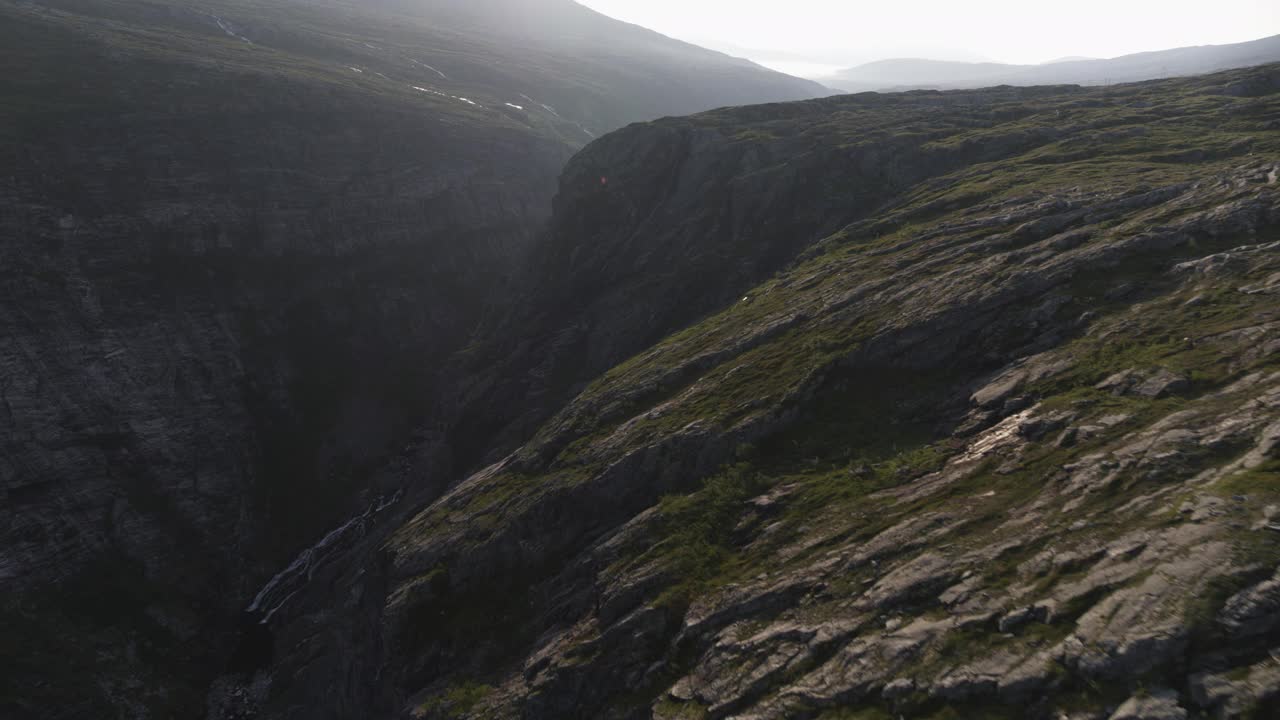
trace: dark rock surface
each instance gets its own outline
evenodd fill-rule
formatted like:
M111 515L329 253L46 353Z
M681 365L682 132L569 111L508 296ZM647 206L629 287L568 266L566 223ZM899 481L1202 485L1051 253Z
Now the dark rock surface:
M606 19L571 3L552 3L568 14L588 17L596 31L628 37L647 67L645 78L625 78L617 61L590 60L598 46L553 47L552 38L519 39L445 21L441 4L428 15L363 4L41 0L0 4L0 286L6 311L0 315L0 631L7 636L0 706L4 717L189 716L204 705L204 684L229 666L255 665L263 639L239 642L241 613L270 578L337 527L353 529L306 556L308 577L358 542L374 519L361 514L393 497L437 494L448 481L452 455L429 418L450 413L437 373L505 292L550 212L556 178L568 157L597 132L668 113L710 109L720 102L803 98L823 88ZM654 93L677 69L684 92ZM699 65L695 72L666 56L673 49Z
M0 318L0 579L5 589L4 629L25 625L54 658L121 652L132 642L181 666L177 672L146 658L123 660L100 692L64 691L135 713L195 700L165 689L175 678L220 671L232 651L235 619L261 585L297 552L388 488L372 475L399 454L430 408L434 369L463 342L521 258L550 202L553 178L572 149L560 141L504 124L423 130L422 108L325 84L229 68L218 70L118 47L118 38L77 35L57 16L5 7L2 32L24 75L6 79L5 97L38 91L30 107L7 105L5 128L22 140L5 144L0 190L0 273L7 311ZM24 653L4 692L4 715L58 717L31 697L92 679L45 668ZM63 62L85 68L84 78L62 76ZM82 603L98 603L102 611L86 621ZM84 110L55 105L80 101Z
M1275 706L1275 595L1280 319L1274 297L1280 222L1277 68L1103 90L1047 88L851 97L731 109L628 127L588 146L550 183L576 142L562 103L534 117L496 109L513 87L477 71L475 99L448 85L405 89L398 54L356 33L345 56L275 19L69 2L4 6L0 35L35 74L4 76L9 106L0 189L0 279L9 299L0 332L0 581L3 585L0 711L10 717L334 718L749 718L926 717L943 711L1010 717L1243 717ZM174 33L212 53L196 61L148 41ZM59 73L50 52L70 53L86 76ZM264 46L285 65L246 62ZM461 71L417 60L446 81Z

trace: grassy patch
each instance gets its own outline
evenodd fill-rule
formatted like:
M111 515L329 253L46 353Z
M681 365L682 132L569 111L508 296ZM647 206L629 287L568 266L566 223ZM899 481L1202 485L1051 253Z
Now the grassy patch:
M700 704L692 701L688 702L677 701L669 698L664 698L655 705L653 712L654 720L706 720L709 716L706 708Z
M424 720L452 720L456 718L465 718L495 690L490 686L470 681L463 681L450 686L441 693L422 702L415 711L415 717Z
M1215 483L1215 489L1224 496L1232 496L1241 495L1249 497L1254 503L1267 503L1280 499L1280 460L1269 460L1254 468L1239 471Z
M689 495L665 497L659 504L658 532L662 538L639 561L644 562L660 558L678 580L656 599L657 604L677 607L685 605L700 594L723 581L739 558L731 541L733 529L744 514L746 501L757 495L766 487L763 478L747 464L736 464L706 481L700 491Z

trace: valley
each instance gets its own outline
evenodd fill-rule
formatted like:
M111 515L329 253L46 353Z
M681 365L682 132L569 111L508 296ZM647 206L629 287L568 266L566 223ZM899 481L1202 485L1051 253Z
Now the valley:
M556 179L566 159L594 136L631 121L715 107L715 95L680 69L697 96L664 90L662 100L645 99L653 84L674 76L663 47L705 63L726 100L807 98L818 87L588 14L587 21L634 39L636 58L651 53L650 77L618 77L632 69L539 36L486 33L471 27L477 7L448 27L386 5L220 2L215 4L57 0L0 3L0 139L0 271L9 311L0 322L0 367L4 367L0 519L0 627L8 637L0 712L7 717L195 716L204 710L206 686L236 655L242 615L262 586L320 538L383 498L440 492L455 462L432 423L452 412L438 382L441 369L503 297L549 213ZM411 483L398 473L410 467L421 475Z
M1280 704L1280 135L1280 64L1101 88L1061 85L847 95L604 17L568 0L341 1L0 0L0 289L0 670L0 715L17 720L78 718L762 720L1265 718Z

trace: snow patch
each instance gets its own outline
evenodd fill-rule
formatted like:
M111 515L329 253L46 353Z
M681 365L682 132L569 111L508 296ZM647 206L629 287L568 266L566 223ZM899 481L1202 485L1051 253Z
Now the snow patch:
M229 36L240 40L251 45L253 44L251 40L236 31L235 27L230 23L215 15L210 17L212 17L220 29Z
M349 69L356 73L361 74L365 73L364 72L364 71L358 68L354 67L349 67Z
M443 92L419 86L409 86L413 89L418 91L435 95L451 99L477 107L481 107L479 104L465 97L454 96Z
M429 65L415 59L410 59L411 62L419 66L432 71L438 74L442 79L448 79L448 76L441 71Z
M518 105L508 102L503 105L519 110L524 111L525 107Z

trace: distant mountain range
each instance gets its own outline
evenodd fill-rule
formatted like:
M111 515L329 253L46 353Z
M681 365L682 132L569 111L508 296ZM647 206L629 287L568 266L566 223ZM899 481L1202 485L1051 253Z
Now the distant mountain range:
M1128 55L1110 59L1064 58L1040 65L953 62L922 59L890 59L865 64L838 72L834 77L821 79L825 84L850 92L899 90L927 88L942 89L960 89L1000 85L1100 85L1148 80L1158 78L1195 75L1280 61L1280 35L1237 44L1189 47Z

